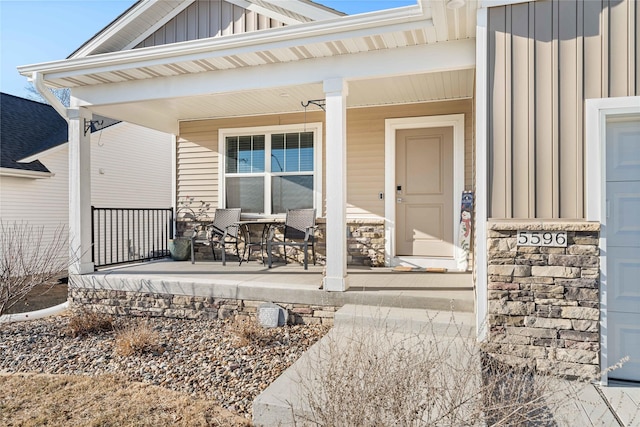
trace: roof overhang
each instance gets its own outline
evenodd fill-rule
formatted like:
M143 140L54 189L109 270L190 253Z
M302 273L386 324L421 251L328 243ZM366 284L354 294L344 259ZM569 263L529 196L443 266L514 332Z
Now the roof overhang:
M463 10L447 10L444 0L421 0L416 5L378 12L336 18L247 33L69 59L19 67L19 73L28 77L39 72L45 85L56 88L69 87L78 105L87 107L95 113L176 134L179 120L213 117L276 113L300 111L300 101L323 97L322 81L328 78L342 77L351 84L348 106L381 105L400 102L417 102L471 97L473 92L473 70L475 66L475 15L477 2L469 0ZM444 80L452 87L463 81L464 93L433 95L412 98L411 90L415 85L415 76L428 74L432 77L443 72L455 73ZM394 91L406 94L401 100ZM249 96L254 102L242 101ZM234 111L234 107L242 107L242 111Z
M48 156L57 152L67 147L69 142L64 142L64 143L57 145L46 150L40 151L22 159L18 160L19 163L30 163L34 161L40 160L44 157Z
M9 168L0 168L0 176L12 177L25 178L35 179L50 178L56 175L51 172L32 171L28 170L24 170Z

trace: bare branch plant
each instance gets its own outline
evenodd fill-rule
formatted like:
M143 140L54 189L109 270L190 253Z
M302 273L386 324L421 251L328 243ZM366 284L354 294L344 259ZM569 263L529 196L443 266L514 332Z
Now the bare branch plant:
M0 316L16 304L37 287L42 287L44 293L57 283L58 279L65 275L70 262L68 243L68 234L65 226L59 226L51 233L45 233L45 227L37 227L24 222L7 223L0 220Z
M324 340L309 351L306 365L296 370L297 391L288 402L295 425L332 426L362 425L377 426L531 426L571 425L571 420L562 420L568 416L567 405L578 400L579 390L586 385L584 381L566 381L553 376L537 373L534 366L516 368L494 358L482 350L472 331L466 331L456 325L453 318L444 332L432 323L418 331L401 330L384 324L337 326Z

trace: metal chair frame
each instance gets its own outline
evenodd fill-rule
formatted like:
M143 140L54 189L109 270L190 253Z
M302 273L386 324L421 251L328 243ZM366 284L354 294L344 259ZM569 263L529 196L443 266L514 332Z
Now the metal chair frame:
M267 241L268 267L272 268L272 250L273 246L284 246L285 256L285 264L286 262L286 246L300 246L304 252L304 269L308 270L308 248L311 246L313 258L313 264L316 265L315 242L315 234L316 226L315 222L316 216L316 209L291 209L287 210L282 240L275 240L275 231L280 227L271 227Z
M234 245L236 254L241 264L242 258L239 254L238 244L239 242L239 228L238 223L240 220L241 208L229 208L225 209L216 209L213 222L205 227L206 234L208 243L211 247L214 260L218 260L215 253L216 246L222 248L222 265L226 265L226 245ZM195 264L195 259L194 246L198 233L194 232L192 236L191 255L191 262Z

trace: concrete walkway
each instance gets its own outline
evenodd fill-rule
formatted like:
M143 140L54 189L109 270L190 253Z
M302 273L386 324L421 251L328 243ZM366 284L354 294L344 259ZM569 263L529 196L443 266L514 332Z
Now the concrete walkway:
M289 426L316 425L305 421L313 418L312 408L306 398L313 387L305 379L323 377L322 365L326 365L331 357L340 357L341 345L345 339L353 341L353 336L367 337L376 334L374 327L391 331L389 341L401 342L408 337L424 336L426 341L444 343L450 353L451 363L464 363L466 350L475 335L474 315L470 313L437 312L424 310L352 305L347 305L336 312L335 327L261 394L255 400L253 406L253 421L256 426ZM593 384L573 382L558 379L548 385L550 390L556 390L556 394L547 396L544 410L550 410L557 426L585 426L640 427L640 384L617 384L611 381L608 387Z

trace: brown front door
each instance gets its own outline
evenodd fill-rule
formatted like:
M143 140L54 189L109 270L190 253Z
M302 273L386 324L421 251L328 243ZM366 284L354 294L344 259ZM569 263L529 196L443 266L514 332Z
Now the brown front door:
M432 128L398 130L396 136L396 256L417 256L441 258L450 258L454 257L453 232L453 127Z

